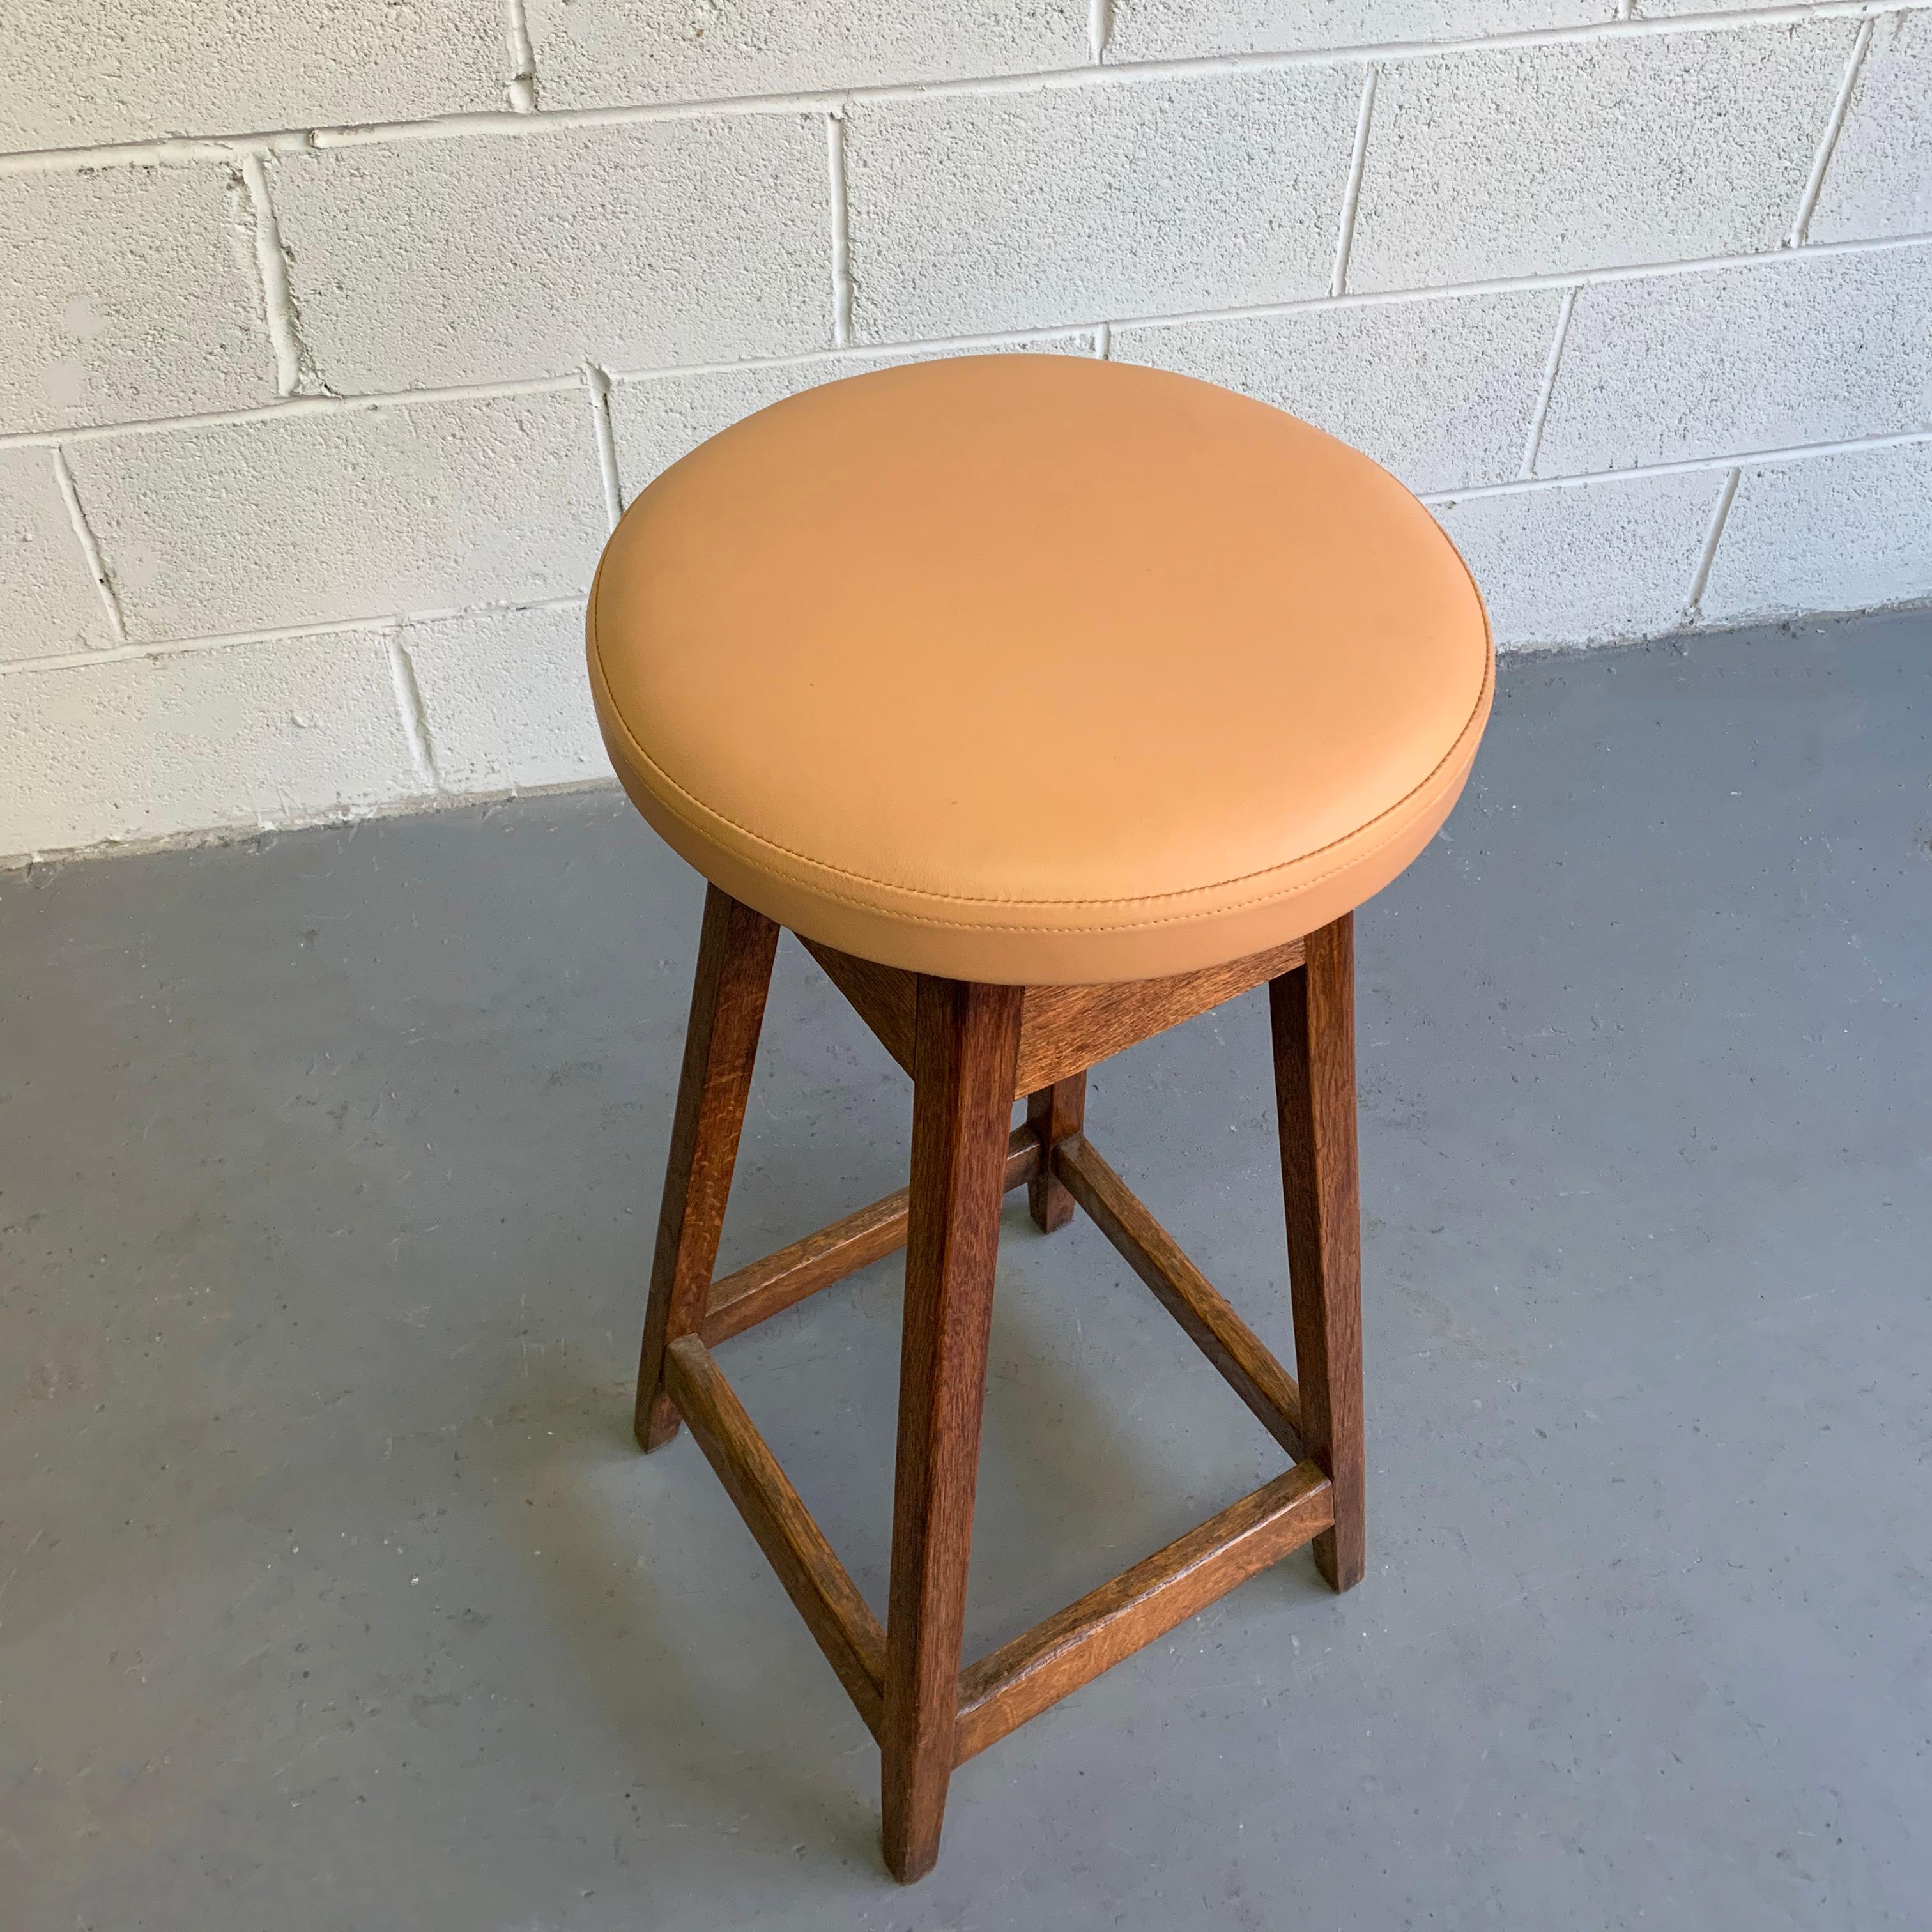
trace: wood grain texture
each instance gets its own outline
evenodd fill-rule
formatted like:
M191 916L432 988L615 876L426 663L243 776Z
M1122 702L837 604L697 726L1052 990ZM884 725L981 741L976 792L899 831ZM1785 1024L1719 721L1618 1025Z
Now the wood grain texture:
M1364 1461L1360 1292L1360 1237L1357 1154L1352 920L1348 915L1307 938L1305 964L1271 982L1270 1000L1281 1159L1304 1439L1310 1456L1329 1472L1334 1484L1334 1525L1315 1544L1316 1562L1333 1588L1344 1592L1360 1580L1365 1569Z
M639 1445L649 1452L670 1439L679 1426L676 1410L663 1384L665 1351L670 1340L698 1330L704 1319L778 937L776 925L712 886L707 890L643 1336L634 1425Z
M1330 1482L1313 1462L1303 1462L975 1664L962 1675L956 1733L958 1759L962 1762L1324 1530L1332 1520Z
M667 1352L668 1384L705 1454L875 1739L880 1735L885 1660L884 1633L700 1339L688 1334L671 1342Z
M1251 1328L1084 1137L1076 1137L1055 1148L1054 1170L1068 1190L1256 1416L1293 1457L1304 1455L1300 1400L1296 1384Z
M826 974L900 1066L909 1074L913 1072L916 974L844 953L799 934L800 944Z
M953 1760L958 1671L1003 1183L1019 1027L1021 988L921 978L917 988L910 1234L908 1250L882 1749L884 1849L890 1870L908 1883L930 1870L935 1859Z
M1084 1071L1069 1076L1028 1096L1028 1126L1045 1157L1068 1137L1079 1135L1083 1126L1087 1078ZM1028 1184L1029 1208L1033 1220L1042 1232L1052 1233L1069 1224L1076 1210L1075 1200L1055 1174L1049 1157L1043 1158L1040 1171Z
M716 1259L778 934L772 923L712 886L707 895L640 1358L636 1427L645 1448L658 1447L685 1418L880 1748L884 1848L889 1869L908 1882L933 1868L952 1768L1304 1542L1338 1591L1360 1580L1365 1562L1352 921L1347 919L1266 954L1170 980L1117 986L1025 988L924 978L804 943L915 1084L910 1185L714 1282ZM960 1654L1002 1196L1024 1182L1035 1220L1050 1232L1083 1208L1296 1462L1294 1468L962 1673ZM1268 983L1299 1386L1084 1137L1087 1067L1264 981ZM904 1245L907 1254L890 1603L883 1631L718 1370L709 1348ZM1028 1098L1028 1124L1011 1128L1012 1100Z
M910 1192L902 1189L719 1280L713 1286L701 1334L707 1346L713 1346L898 1250L907 1240ZM1005 1192L1033 1181L1040 1167L1040 1142L1029 1126L1013 1129L1008 1144L1004 1184Z
M1024 988L1014 1099L1029 1096L1288 970L1302 961L1304 941L1297 940L1243 959L1172 977L1144 981ZM903 1069L913 1071L916 974L852 956L801 936L801 942Z
M1037 1091L1280 975L1300 962L1303 942L1298 940L1247 958L1170 978L1112 984L1028 987L1023 1010L1016 1096Z

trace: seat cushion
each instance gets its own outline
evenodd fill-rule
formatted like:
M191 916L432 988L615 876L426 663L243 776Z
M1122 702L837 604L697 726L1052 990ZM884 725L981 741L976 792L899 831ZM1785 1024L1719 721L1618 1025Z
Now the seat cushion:
M866 958L932 974L1016 983L1111 982L1184 972L1256 952L1330 922L1390 882L1431 838L1461 790L1491 704L1493 656L1483 604L1460 556L1424 506L1369 458L1288 414L1189 377L1082 358L1004 354L928 361L824 384L760 411L694 449L638 496L609 542L588 604L588 651L596 707L616 773L649 822L692 864L732 895L807 937Z

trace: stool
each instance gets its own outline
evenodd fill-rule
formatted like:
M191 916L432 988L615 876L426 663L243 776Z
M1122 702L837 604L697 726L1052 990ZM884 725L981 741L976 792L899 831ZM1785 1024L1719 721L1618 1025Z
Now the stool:
M1459 796L1491 705L1493 656L1481 601L1455 550L1419 502L1370 460L1298 419L1188 377L1070 356L987 355L898 366L807 390L713 436L643 492L609 541L588 605L590 675L617 775L648 822L710 881L644 1333L635 1426L648 1451L687 1423L882 1750L884 1858L902 1882L932 1869L953 1767L1303 1544L1337 1592L1363 1577L1364 1530L1352 912L1418 854ZM1041 1230L1087 1212L1292 1459L1286 1472L1016 1640L961 1669L963 1612L1002 1197L1023 1184ZM1269 994L1298 1384L1084 1138L1084 1073L1096 1061L1265 982ZM791 929L914 1082L910 1186L715 1281L716 1256L779 928ZM712 1352L730 1337L904 1245L907 1252L890 1600L881 1628L723 1377Z

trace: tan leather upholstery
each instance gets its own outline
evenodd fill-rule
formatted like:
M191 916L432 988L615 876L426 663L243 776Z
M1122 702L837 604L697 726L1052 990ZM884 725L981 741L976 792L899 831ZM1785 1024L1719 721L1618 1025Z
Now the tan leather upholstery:
M1460 792L1490 707L1493 658L1483 604L1458 555L1424 507L1371 460L1294 417L1188 377L1089 359L1014 355L937 360L832 382L776 404L714 437L658 478L626 513L603 557L587 614L590 668L598 716L617 773L644 816L687 860L733 895L806 936L874 961L956 978L1058 984L1164 976L1232 959L1313 930L1394 878L1428 841Z

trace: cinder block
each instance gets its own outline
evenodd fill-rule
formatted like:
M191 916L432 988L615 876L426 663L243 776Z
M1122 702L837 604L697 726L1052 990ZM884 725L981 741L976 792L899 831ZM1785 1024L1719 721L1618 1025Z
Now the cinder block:
M1790 227L1841 80L1854 25L1832 19L1792 26L1634 37L1427 57L1391 64L1382 76L1368 146L1350 268L1351 290L1399 288L1762 250L1778 246Z
M981 352L1093 353L1091 334L1075 332L1041 338L1006 350L842 356L804 362L754 364L740 369L662 376L614 385L609 401L622 490L626 502L670 465L710 436L765 406L805 389L886 367L955 354Z
M273 356L261 319L251 215L242 192L220 168L112 168L85 173L37 173L0 176L0 432L42 429L164 416L259 404L275 395Z
M1034 93L860 102L850 112L847 148L856 332L874 342L1125 317L1311 296L1328 288L1363 84L1358 69L1300 68L1056 88Z
M339 390L372 392L560 374L590 358L623 369L799 351L830 345L832 304L826 127L821 116L744 116L336 148L284 158L276 167L274 194L304 339L324 381Z
M1685 610L1724 478L1720 473L1701 472L1648 476L1473 497L1438 506L1438 518L1462 553L1486 602L1498 646L1572 645L1661 634L1677 627Z
M19 673L0 678L0 854L8 856L220 827L283 824L370 808L420 790L393 687L386 639L370 633L281 640Z
M110 646L118 642L58 487L53 452L45 448L0 448L0 583L5 586L5 604L0 614L0 660L17 660Z
M1475 38L1543 28L1580 25L1615 17L1615 0L1299 0L1286 5L1282 0L1114 0L1112 26L1105 56L1110 64L1226 53L1288 51Z
M134 640L149 641L579 594L585 589L608 524L586 396L573 389L560 393L298 412L273 419L163 431L73 445L68 454L76 484Z
M1846 118L1830 162L1809 230L1812 240L1855 239L1932 231L1932 12L1921 10L1878 16Z
M554 108L646 100L694 100L1064 68L1088 61L1087 0L784 0L784 4L674 8L658 0L529 0L528 20L542 106Z
M1706 621L1728 622L1762 614L1858 610L1932 596L1932 440L1882 448L1851 452L1745 470L1725 526L1701 608Z
M1373 456L1416 490L1437 490L1510 479L1517 474L1562 298L1557 291L1532 291L1303 310L1276 316L1115 330L1114 358L1171 368L1238 389L1310 421Z
M583 608L573 606L483 614L406 626L400 638L420 692L438 779L446 788L460 792L501 791L609 776L610 770L592 707L585 658Z
M62 148L148 140L159 135L233 134L409 118L504 105L509 61L501 8L467 0L328 0L328 4L264 5L244 0L142 0L135 6L102 0L37 0L0 9L0 69L8 78L0 100L0 150Z
M1932 424L1932 246L1847 254L1792 255L1774 263L1590 286L1578 292L1541 446L1538 472L1550 475L1704 458L1912 429Z

